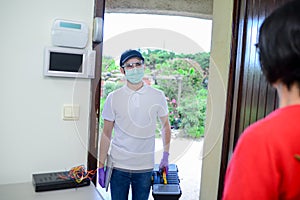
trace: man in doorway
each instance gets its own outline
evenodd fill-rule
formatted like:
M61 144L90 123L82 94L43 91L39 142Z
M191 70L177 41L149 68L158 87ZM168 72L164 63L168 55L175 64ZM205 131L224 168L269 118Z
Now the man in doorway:
M139 51L133 50L128 50L121 55L120 62L120 70L125 76L127 80L126 84L121 88L114 91L109 94L104 105L102 115L104 121L104 125L100 143L98 179L101 186L105 187L105 177L104 166L107 159L107 155L110 147L110 158L113 163L113 170L111 175L110 184L111 194L112 200L124 200L128 199L129 188L132 187L132 199L141 200L148 200L151 184L151 178L154 165L155 135L157 120L159 117L162 127L162 137L164 150L160 165L160 168L168 168L168 162L171 131L168 116L168 108L165 96L163 92L146 85L143 81L145 65L143 56ZM113 129L115 135L111 141Z

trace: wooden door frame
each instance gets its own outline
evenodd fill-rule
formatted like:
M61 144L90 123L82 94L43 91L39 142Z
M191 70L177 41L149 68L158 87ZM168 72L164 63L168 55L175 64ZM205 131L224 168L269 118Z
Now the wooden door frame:
M241 108L243 91L244 77L243 79L245 65L244 61L245 57L246 47L246 40L248 17L248 5L246 0L234 0L233 4L232 25L232 33L231 48L230 61L228 83L226 105L225 117L223 133L223 139L221 157L220 172L219 176L218 197L221 200L224 187L225 176L228 163L233 152L238 139L241 133L240 132L240 112L238 112Z
M229 74L227 92L225 117L223 133L223 139L221 157L220 171L219 178L218 195L218 199L221 200L223 191L226 171L229 160L234 147L238 137L236 130L239 130L239 123L235 120L239 119L239 112L236 111L241 107L241 103L242 87L241 87L243 80L240 76L244 73L238 70L243 70L244 66L237 69L236 65L243 65L242 61L243 59L245 49L243 47L245 46L245 42L243 34L246 29L245 23L241 23L241 18L245 19L247 9L246 8L247 5L242 1L238 0L234 0L233 4L232 25L232 33L231 48L230 59ZM238 56L238 52L243 52L241 53Z
M91 82L91 103L89 119L89 134L88 151L87 170L93 170L97 169L98 155L98 142L99 132L98 128L100 103L101 89L101 84L102 60L103 42L97 42L93 42L93 48L96 52L95 76L95 78ZM100 17L104 20L105 4L105 0L95 0L94 5L94 17ZM94 176L92 180L96 186L96 176ZM103 30L103 22L102 24L102 32ZM102 40L103 41L103 37Z

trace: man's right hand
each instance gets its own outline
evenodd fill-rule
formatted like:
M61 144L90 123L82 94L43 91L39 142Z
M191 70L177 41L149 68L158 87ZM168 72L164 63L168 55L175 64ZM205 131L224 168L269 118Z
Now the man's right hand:
M100 168L98 168L98 182L103 189L105 186L105 174L104 167Z

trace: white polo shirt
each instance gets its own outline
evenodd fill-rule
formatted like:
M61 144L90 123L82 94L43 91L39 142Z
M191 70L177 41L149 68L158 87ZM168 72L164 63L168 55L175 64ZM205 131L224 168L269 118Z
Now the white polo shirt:
M168 108L165 96L163 92L145 84L142 88L137 91L133 91L126 85L119 89L109 94L104 105L102 115L103 119L110 121L114 121L114 136L111 143L111 155L114 163L114 167L123 169L134 170L152 169L154 165L155 135L156 126L159 118L168 115Z

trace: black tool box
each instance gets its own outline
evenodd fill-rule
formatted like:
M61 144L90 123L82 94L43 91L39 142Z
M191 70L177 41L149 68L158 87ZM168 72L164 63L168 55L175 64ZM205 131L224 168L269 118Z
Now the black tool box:
M162 170L159 169L159 165L157 164L156 164L153 171L152 176L152 195L154 199L155 200L178 200L182 194L179 182L180 183L178 175L178 169L176 164L169 164L168 168L168 172L166 177L167 181L167 184L164 184Z

